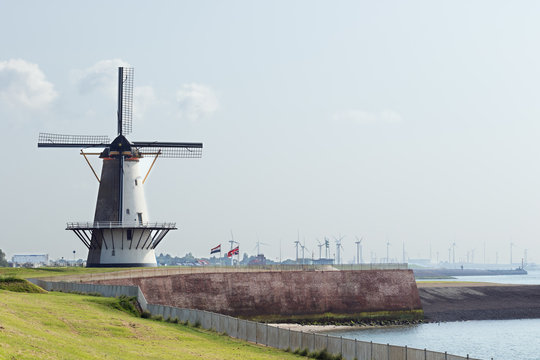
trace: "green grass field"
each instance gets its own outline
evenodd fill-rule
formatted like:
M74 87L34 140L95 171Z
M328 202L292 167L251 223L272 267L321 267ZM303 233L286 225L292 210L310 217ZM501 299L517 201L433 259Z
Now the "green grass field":
M45 277L54 276L71 275L95 273L100 273L118 271L129 270L129 268L95 268L73 267L51 267L29 268L22 268L0 267L0 276L14 276L22 278Z
M52 292L39 294L33 293L22 293L0 290L0 359L256 359L298 359L302 357L279 350L258 346L198 328L136 317L126 312L117 310L119 299Z

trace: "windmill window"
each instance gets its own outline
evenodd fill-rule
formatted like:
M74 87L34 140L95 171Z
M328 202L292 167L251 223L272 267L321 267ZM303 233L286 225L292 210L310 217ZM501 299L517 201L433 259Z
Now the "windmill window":
M130 214L130 210L128 209L126 209L126 214Z
M127 240L132 240L133 238L132 230L130 229L128 229L127 232Z
M133 180L135 181L135 186L139 185L138 184L138 180L137 179Z
M142 213L137 213L138 217L139 224L143 225L142 224L143 222L142 217Z

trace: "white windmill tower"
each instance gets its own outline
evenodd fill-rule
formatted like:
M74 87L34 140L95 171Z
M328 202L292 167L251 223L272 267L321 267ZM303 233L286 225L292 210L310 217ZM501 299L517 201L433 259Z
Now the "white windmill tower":
M131 142L125 137L132 129L133 79L133 68L120 67L118 74L118 92L117 137L111 142L107 136L66 135L45 133L40 133L37 147L70 148L104 148L103 152L91 153L80 152L89 164L86 155L98 155L103 161L101 177L92 169L99 183L99 188L95 213L93 222L68 222L66 230L72 230L89 250L86 267L137 267L156 266L155 249L169 231L177 229L175 223L165 222L150 222L143 187L148 173L142 178L138 161L143 157L149 155L155 157L149 172L158 156L162 158L200 158L202 153L202 143L189 143L146 141Z

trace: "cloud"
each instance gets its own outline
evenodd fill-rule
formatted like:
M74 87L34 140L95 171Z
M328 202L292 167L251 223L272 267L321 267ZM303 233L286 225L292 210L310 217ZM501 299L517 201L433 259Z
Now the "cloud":
M392 110L385 110L378 112L369 112L361 110L346 110L348 111L336 112L333 116L334 121L344 121L357 123L362 124L383 123L394 124L402 122L403 120L402 116L398 113Z
M184 84L181 89L177 91L176 98L180 108L180 116L192 121L196 121L215 112L218 108L218 101L217 97L212 89L205 85L194 83L189 84Z
M47 106L53 102L57 96L57 92L54 89L54 85L48 81L38 65L21 59L12 59L5 61L0 61L0 100L8 106L22 106L31 109L41 109Z
M99 61L90 67L82 70L77 70L73 72L74 79L81 94L86 94L94 91L98 91L104 93L108 96L117 99L118 67L130 67L129 63L120 59L109 59Z

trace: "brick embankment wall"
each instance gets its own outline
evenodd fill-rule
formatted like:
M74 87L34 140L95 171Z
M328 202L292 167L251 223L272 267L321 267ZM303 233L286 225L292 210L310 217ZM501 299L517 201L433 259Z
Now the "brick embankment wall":
M287 315L304 315L329 313L338 314L355 314L363 312L394 311L408 311L421 309L420 299L412 270L369 270L367 271L297 271L246 273L218 273L180 274L168 276L94 281L101 284L136 285L140 286L148 302L158 304L211 311L234 316Z
M466 286L436 287L420 287L419 291L426 321L448 321L502 319L540 318L540 285L513 285L511 286Z

